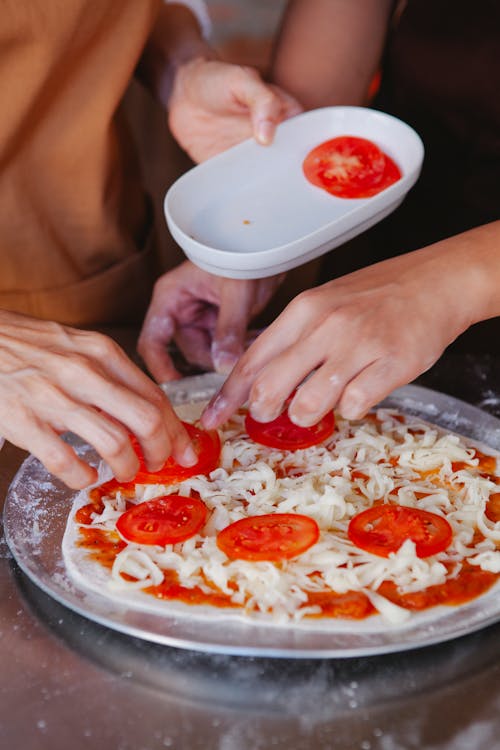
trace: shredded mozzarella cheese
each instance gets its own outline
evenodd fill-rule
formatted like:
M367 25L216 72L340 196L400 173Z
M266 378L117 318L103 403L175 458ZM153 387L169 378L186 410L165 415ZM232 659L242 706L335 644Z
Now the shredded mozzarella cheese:
M375 418L354 422L338 419L336 433L322 444L293 452L264 447L252 442L245 433L243 414L236 415L220 432L223 444L220 467L206 476L191 477L178 485L137 487L136 503L161 495L198 493L210 512L204 531L182 543L164 547L130 544L115 557L110 584L113 588L135 589L162 583L164 570L175 570L181 585L210 593L215 589L229 596L234 604L271 615L276 621L297 620L309 614L318 614L318 607L308 605L308 592L331 590L339 594L349 591L363 592L387 622L402 623L409 613L376 593L383 581L393 581L401 593L416 592L445 581L452 567L455 575L464 559L486 571L500 572L500 554L495 545L500 539L500 523L493 523L485 517L486 503L498 485L475 470L452 468L457 461L474 468L478 464L474 450L454 434L440 434L436 428L410 416L405 419L390 410L378 410ZM418 507L447 518L453 529L453 541L446 551L421 560L416 554L415 545L410 539L386 559L357 548L346 535L349 522L354 515L372 506L375 501ZM230 524L245 517L277 512L306 514L316 521L321 531L319 541L299 557L279 563L231 560L216 545L216 534ZM115 497L104 498L104 510L92 519L92 526L112 531L126 504L120 493ZM485 537L474 545L475 528Z

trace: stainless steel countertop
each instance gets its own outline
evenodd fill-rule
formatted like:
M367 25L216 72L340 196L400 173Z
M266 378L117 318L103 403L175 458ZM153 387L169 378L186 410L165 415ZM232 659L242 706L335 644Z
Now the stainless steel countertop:
M311 749L407 750L413 748L432 750L492 750L500 747L500 624L448 643L414 651L361 659L304 661L215 656L163 647L121 635L74 614L38 590L16 567L2 538L0 542L0 642L1 656L0 705L0 747L28 750L78 750L85 748L123 750L156 750L171 748L214 750ZM500 415L500 363L489 358L477 359L445 359L420 383L447 391ZM0 505L24 453L7 444L0 454Z

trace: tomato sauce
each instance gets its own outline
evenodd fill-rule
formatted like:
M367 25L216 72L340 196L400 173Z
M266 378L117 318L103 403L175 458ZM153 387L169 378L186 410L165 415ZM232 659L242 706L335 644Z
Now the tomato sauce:
M89 491L89 497L92 503L102 508L102 497L115 497L119 491L126 497L134 497L136 493L136 485L134 481L125 483L119 482L114 478Z
M484 593L498 580L499 574L484 571L477 567L465 563L457 577L419 592L404 594L400 593L392 582L387 581L382 584L378 591L381 595L398 605L413 611L419 611L438 605L457 605L470 601ZM307 592L307 601L304 606L320 606L321 612L307 617L319 618L323 617L361 620L377 613L365 593L352 591L341 594L331 591ZM144 592L163 600L175 600L194 605L208 605L220 608L241 608L232 602L230 596L221 592L206 593L199 587L187 588L178 583L177 572L169 570L163 570L165 577L161 584L144 588ZM81 540L76 544L89 550L90 556L105 567L111 569L116 556L127 544L113 532L97 529L81 527L79 531ZM84 506L83 510L90 506Z
M304 606L319 606L322 612L315 615L308 615L308 617L320 618L322 617L351 619L360 620L376 613L375 609L365 594L361 592L349 591L343 594L339 594L333 591L322 591L318 592L308 592L307 604Z
M485 454L476 449L473 458L478 460L478 465L475 466L465 462L452 462L452 469L454 472L465 469L473 472L477 472L486 478L490 478L493 482L499 479L494 475L497 469L497 459L493 456Z
M498 580L499 574L489 572L464 562L462 568L457 576L442 583L429 587L423 591L410 593L400 593L394 583L387 581L382 583L378 591L381 595L398 605L413 611L418 611L439 605L457 605L466 603L483 594Z
M487 518L491 521L495 523L500 522L500 493L494 493L490 495L490 496L486 505L485 514Z
M478 567L465 564L456 578L423 591L410 594L400 594L393 582L384 582L379 589L380 594L396 604L412 611L420 611L439 605L453 606L466 603L483 594L498 580L499 575L482 570ZM339 618L357 620L362 620L377 613L377 611L363 592L351 591L340 594L333 591L322 591L318 592L308 592L305 607L316 606L322 608L320 613L306 615L314 619L325 618ZM144 589L145 592L163 600L179 600L187 604L200 605L209 605L221 608L239 608L227 595L219 592L209 593L202 591L199 587L187 588L180 585L175 571L164 571L166 578L161 584Z
M237 608L240 606L233 603L228 595L221 592L215 591L212 593L207 593L197 586L191 588L185 587L179 584L177 572L169 570L163 571L165 578L160 584L148 587L142 590L145 592L152 595L159 599L166 600L174 600L181 601L187 604L196 605L209 605L221 608Z
M498 581L500 575L486 571L465 561L456 577L418 592L401 594L394 583L385 580L377 592L396 604L412 611L422 611L438 605L454 606L466 603L485 593ZM104 507L102 500L103 496L114 496L119 490L127 497L135 496L135 482L121 483L113 479L89 492L91 502L79 509L75 515L76 522L83 525L79 530L80 538L77 545L89 550L90 557L110 570L118 553L126 547L126 543L114 532L88 527L92 522L94 514L100 514ZM341 594L331 591L308 592L305 607L318 606L321 611L317 614L306 616L314 618L338 618L362 620L378 612L363 592L351 591ZM229 595L216 590L208 593L197 586L190 588L180 585L176 571L162 570L165 577L161 584L147 587L142 591L161 600L175 600L194 605L208 605L220 608L241 609L242 605L233 603ZM497 459L476 450L473 457L479 461L476 467L464 462L454 462L452 466L453 471L464 469L481 475L500 485L500 478L496 476ZM485 515L492 522L500 522L500 492L491 494L486 507ZM423 480L428 479L434 484L447 484L439 480L439 468L419 472ZM369 478L364 472L354 469L350 478L365 481ZM297 476L302 473L292 466L282 472L282 476ZM477 530L472 541L475 545L485 537ZM376 414L369 414L366 418L378 423ZM415 492L416 497L420 499L426 496L427 492ZM392 458L389 463L394 467L398 464L398 458ZM129 576L123 575L128 580L134 580ZM377 505L382 501L375 501L373 505Z
M296 467L292 466L284 467L281 466L276 469L275 474L277 479L281 479L289 477L298 478L304 475L304 471L300 470Z
M92 522L94 514L100 515L104 509L103 503L99 500L97 503L92 502L80 508L75 514L75 519L77 523L85 525L90 525Z
M143 591L160 599L182 601L188 604L202 604L220 607L236 607L228 595L221 592L207 593L198 587L188 588L179 584L177 572L169 570L163 570L165 577L161 584L154 586L146 587ZM80 539L76 544L89 550L91 558L95 560L105 567L111 569L116 557L127 545L116 533L96 528L86 528L82 527L79 529ZM86 512L82 516L85 520L77 519L78 523L87 523L86 516L95 511L95 507L92 503L79 510ZM124 575L125 580L136 580L128 575Z
M369 480L369 476L361 471L357 470L353 470L352 472L351 470L351 480L360 479L364 481L368 481Z
M89 525L92 523L94 514L99 515L104 511L104 504L100 498L99 498L77 510L75 514L75 519L78 524ZM128 509L135 504L126 501L125 508Z
M81 539L77 543L78 546L88 549L90 553L90 557L94 559L105 567L111 569L115 559L119 552L127 546L126 542L120 539L118 535L113 532L95 528L89 528L81 527L79 531Z
M475 458L479 459L478 469L483 473L490 475L494 474L497 469L497 459L493 456L487 455L480 452L476 450L475 454Z

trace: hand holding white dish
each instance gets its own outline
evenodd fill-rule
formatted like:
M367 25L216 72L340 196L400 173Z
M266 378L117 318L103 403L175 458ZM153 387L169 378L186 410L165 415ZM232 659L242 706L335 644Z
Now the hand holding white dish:
M278 128L274 144L264 148L251 139L197 166L177 180L165 196L165 214L171 233L189 258L198 266L214 274L234 278L259 278L283 272L309 261L342 244L384 218L400 204L419 176L424 152L423 145L415 130L396 118L364 107L329 107L301 114L282 123ZM302 164L308 153L322 142L344 134L371 140L396 162L402 173L401 179L371 198L352 199L338 198L310 184L303 174Z

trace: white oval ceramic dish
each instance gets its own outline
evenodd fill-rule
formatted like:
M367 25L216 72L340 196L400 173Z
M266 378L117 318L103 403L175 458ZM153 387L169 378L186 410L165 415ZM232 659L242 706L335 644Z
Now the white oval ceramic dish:
M281 124L272 147L262 147L252 140L248 140L193 168L174 183L166 195L164 207L168 226L174 238L192 261L200 267L217 275L235 278L259 278L279 273L299 265L337 247L381 220L398 206L419 176L424 152L422 141L416 132L401 120L377 111L360 107L330 107L304 113ZM346 199L338 198L309 183L303 174L302 163L309 151L324 141L342 135L351 135L370 139L395 160L403 173L400 180L375 196L363 199Z

